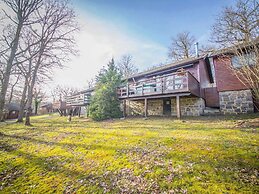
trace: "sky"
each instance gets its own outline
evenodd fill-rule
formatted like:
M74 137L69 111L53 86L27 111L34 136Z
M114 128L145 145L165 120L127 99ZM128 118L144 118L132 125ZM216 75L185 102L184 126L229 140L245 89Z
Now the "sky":
M230 6L235 4L235 0L72 0L72 4L75 9L80 27L80 32L75 35L79 52L77 56L72 57L70 62L66 63L64 68L60 70L55 70L53 81L49 83L50 88L58 84L83 89L87 86L87 81L95 77L99 70L103 67L113 58L118 61L122 55L129 54L133 56L133 60L140 71L161 63L168 63L167 52L170 45L171 38L184 31L189 31L196 39L200 44L206 44L210 36L210 30L217 16L225 6Z

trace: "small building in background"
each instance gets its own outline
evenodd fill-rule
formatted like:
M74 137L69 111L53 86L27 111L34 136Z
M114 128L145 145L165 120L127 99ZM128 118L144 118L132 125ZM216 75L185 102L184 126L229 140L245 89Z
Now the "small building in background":
M6 104L5 107L5 113L4 115L5 119L17 119L19 114L20 106L18 103L8 103L10 104Z
M42 105L40 105L38 113L41 115L44 114L48 114L53 112L53 104L48 102L49 103L42 103Z

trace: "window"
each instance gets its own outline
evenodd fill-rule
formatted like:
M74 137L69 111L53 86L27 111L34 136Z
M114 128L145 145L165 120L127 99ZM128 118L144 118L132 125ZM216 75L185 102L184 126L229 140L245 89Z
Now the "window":
M255 65L256 61L256 57L254 52L252 53L248 53L241 56L233 56L231 59L231 60L233 67L237 68L241 68L243 66L248 65L250 66Z

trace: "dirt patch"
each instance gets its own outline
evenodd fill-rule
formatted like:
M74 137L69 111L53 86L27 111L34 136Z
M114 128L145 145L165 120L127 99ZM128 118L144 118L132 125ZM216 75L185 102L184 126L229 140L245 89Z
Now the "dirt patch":
M259 118L254 118L256 119L241 120L236 121L235 127L238 128L259 128Z

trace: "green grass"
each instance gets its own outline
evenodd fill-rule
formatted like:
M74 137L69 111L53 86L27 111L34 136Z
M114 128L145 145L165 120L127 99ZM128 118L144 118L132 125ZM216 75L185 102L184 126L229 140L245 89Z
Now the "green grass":
M258 114L240 117L216 118L201 117L197 118L188 118L182 121L171 118L150 118L146 120L140 118L121 120L113 120L101 122L96 122L81 118L74 118L69 124L64 117L52 116L41 116L32 118L33 126L29 127L15 123L0 123L0 193L130 193L253 193L259 193L259 187L258 175L259 161L258 149L259 141Z

